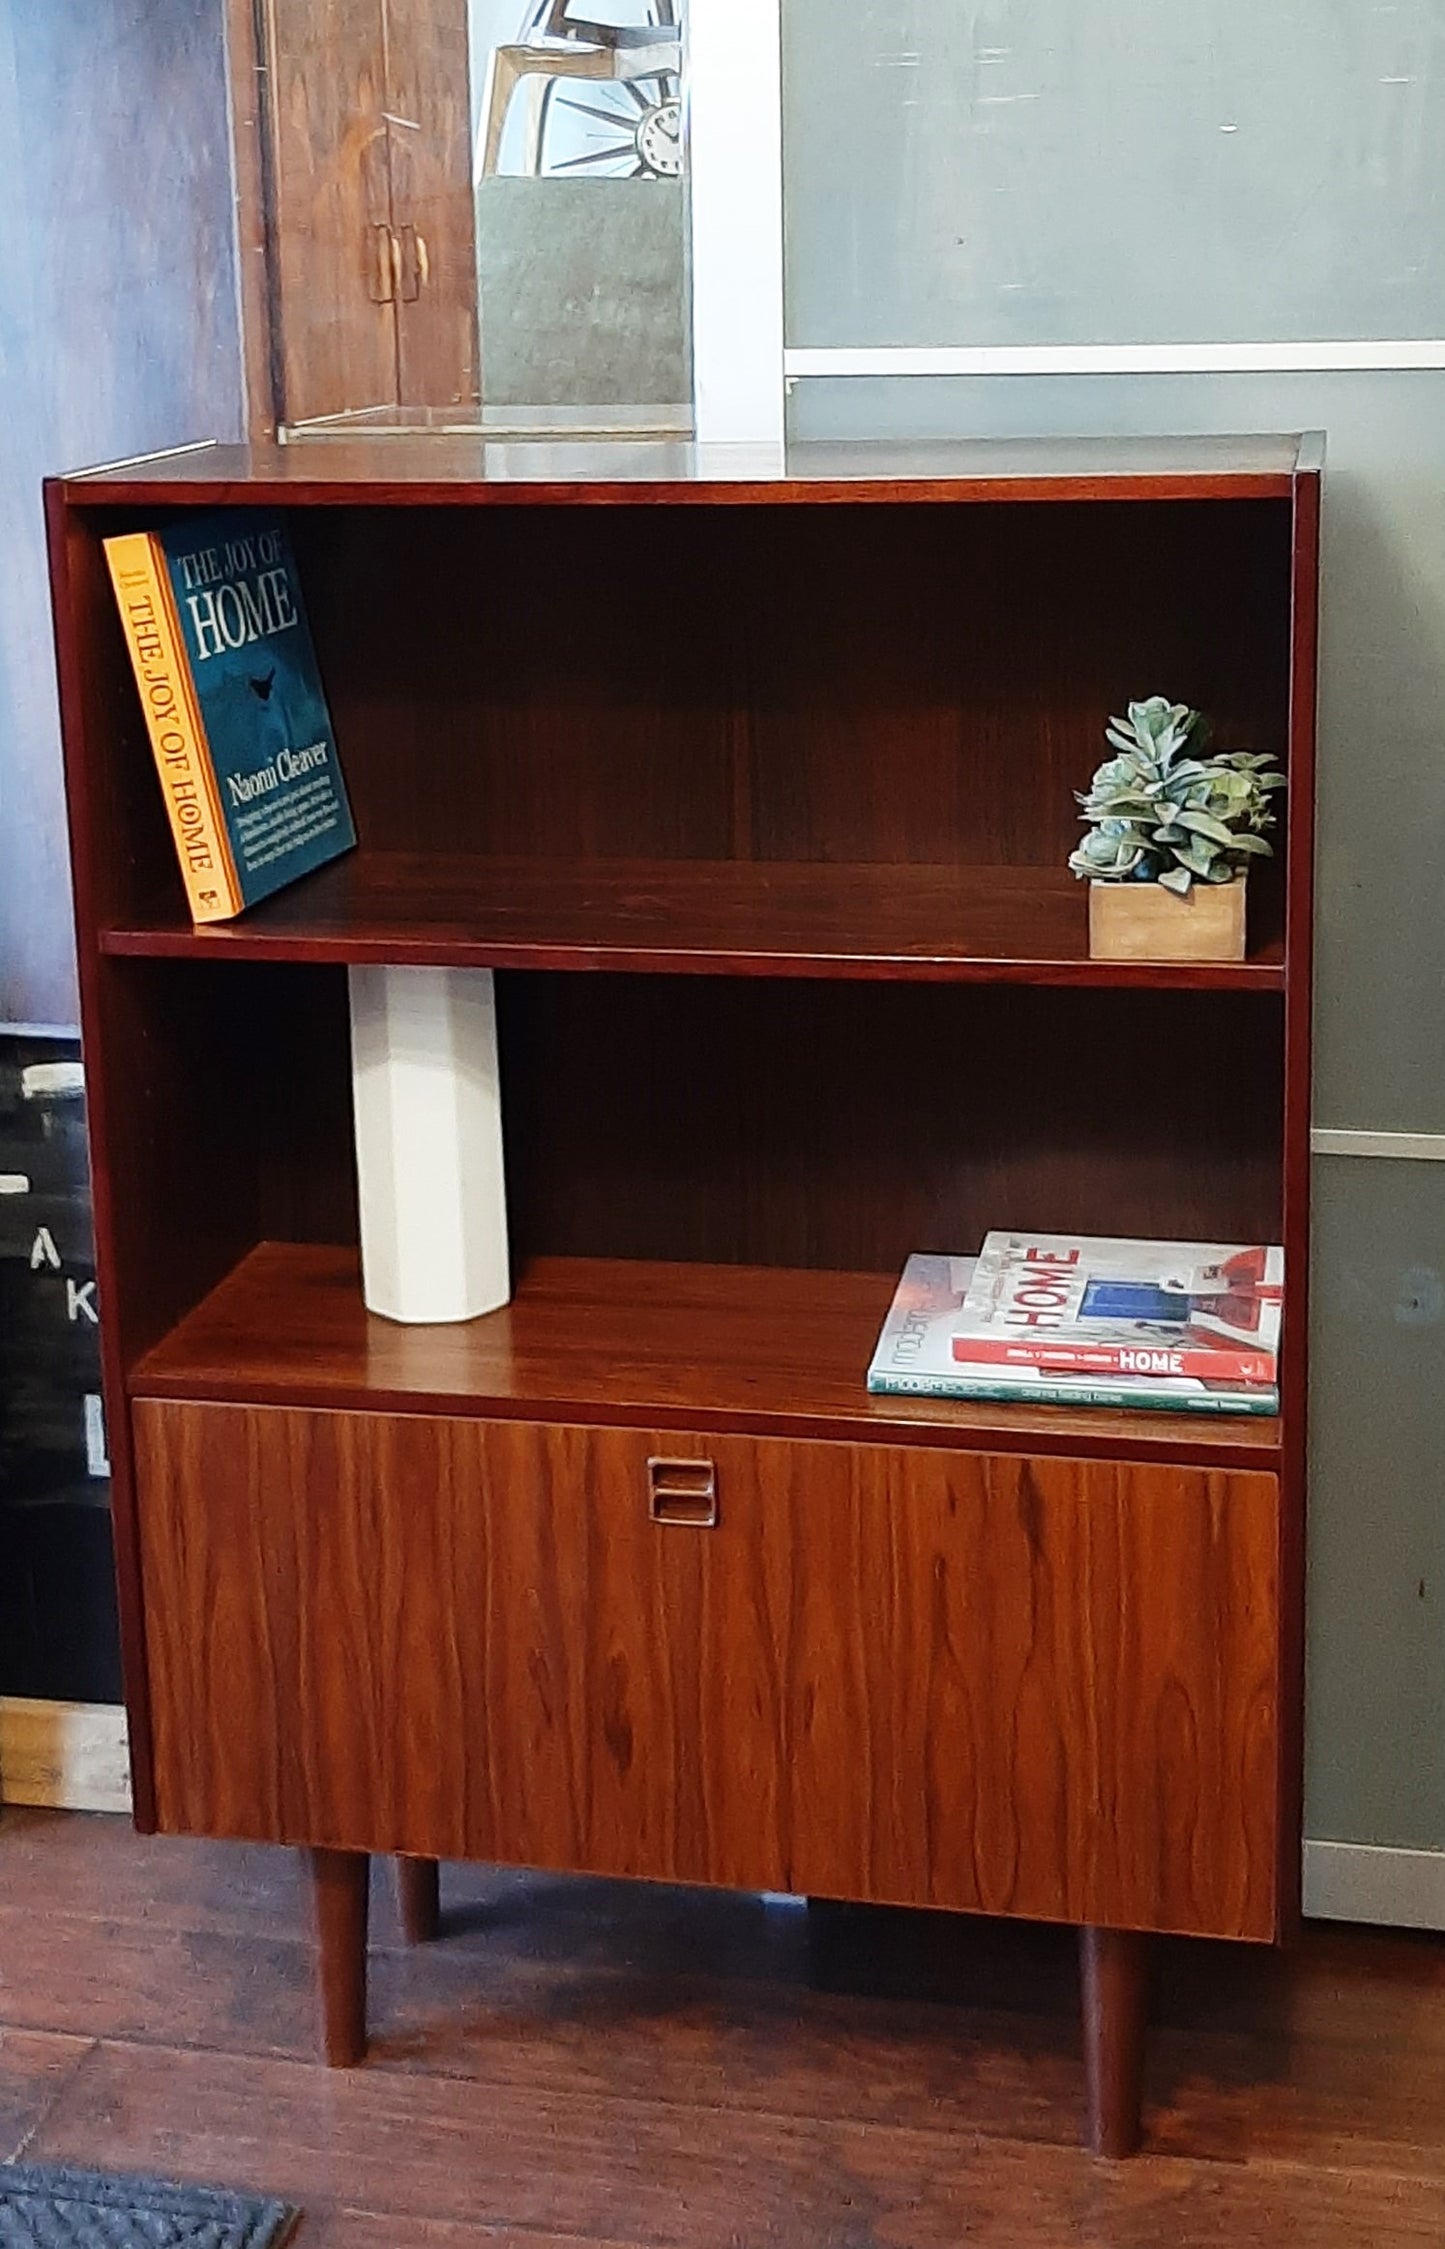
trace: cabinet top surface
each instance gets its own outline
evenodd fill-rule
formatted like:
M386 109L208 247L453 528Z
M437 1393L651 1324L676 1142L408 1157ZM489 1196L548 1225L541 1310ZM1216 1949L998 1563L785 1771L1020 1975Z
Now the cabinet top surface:
M394 436L320 440L269 447L206 444L78 471L59 481L67 503L78 506L297 503L703 503L1067 499L1288 498L1296 472L1319 466L1319 441L1296 435L1115 439L811 442L779 447L664 441L541 442L461 436Z

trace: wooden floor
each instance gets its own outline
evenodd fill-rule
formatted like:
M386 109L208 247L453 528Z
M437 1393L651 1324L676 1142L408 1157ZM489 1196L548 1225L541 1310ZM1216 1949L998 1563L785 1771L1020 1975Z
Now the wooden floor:
M1445 1939L1316 1930L1289 1960L1192 1943L1164 1948L1147 2094L1147 2153L1129 2164L1096 2165L1076 2147L1081 2084L1072 1944L1061 1933L834 1909L816 1923L788 1902L444 1869L444 1941L407 1953L380 1882L374 1906L373 2057L359 2072L329 2073L312 2061L311 1981L298 1870L287 1853L138 1840L117 1820L13 1811L0 1815L0 2155L140 2169L278 2193L307 2207L302 2249L588 2249L600 2244L696 2249L954 2249L954 2245L1276 2249L1445 2243Z

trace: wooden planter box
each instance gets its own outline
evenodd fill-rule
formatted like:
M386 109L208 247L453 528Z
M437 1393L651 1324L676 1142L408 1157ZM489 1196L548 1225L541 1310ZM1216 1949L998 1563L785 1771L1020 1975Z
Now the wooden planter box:
M1245 956L1246 920L1246 877L1240 875L1227 884L1196 883L1184 897L1156 883L1096 882L1090 883L1089 928L1091 958L1109 960L1242 960Z

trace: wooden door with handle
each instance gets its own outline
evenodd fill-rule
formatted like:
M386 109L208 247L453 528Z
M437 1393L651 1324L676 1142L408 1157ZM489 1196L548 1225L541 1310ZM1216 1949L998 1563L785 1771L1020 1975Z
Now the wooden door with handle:
M466 0L384 0L387 79L386 117L394 243L398 379L397 400L402 408L473 415L478 407L479 348Z
M407 408L471 416L479 399L466 0L340 0L320 11L308 0L266 0L268 206L265 231L270 264L277 416L289 426L351 414L386 419Z
M288 425L393 405L398 395L398 357L382 0L337 0L321 11L308 0L267 0L269 204L266 229L273 299L275 408Z

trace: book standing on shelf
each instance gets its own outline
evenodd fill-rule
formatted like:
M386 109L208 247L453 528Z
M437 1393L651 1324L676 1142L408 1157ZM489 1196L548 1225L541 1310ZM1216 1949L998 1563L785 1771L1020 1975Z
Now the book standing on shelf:
M355 834L285 522L247 510L211 513L162 528L106 538L104 547L193 918L198 923L227 919L355 845Z

